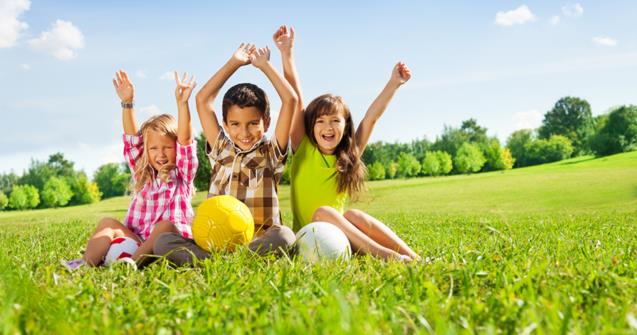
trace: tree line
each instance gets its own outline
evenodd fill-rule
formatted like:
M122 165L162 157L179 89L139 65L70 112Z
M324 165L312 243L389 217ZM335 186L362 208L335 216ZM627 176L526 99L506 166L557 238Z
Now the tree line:
M407 143L389 143L380 141L369 144L362 156L368 170L368 179L375 180L472 173L503 170L553 162L577 156L593 154L599 157L637 149L637 106L629 105L613 108L607 113L593 118L589 102L578 97L565 97L558 100L552 108L545 113L541 126L536 129L524 129L513 132L503 146L495 136L488 136L486 127L480 126L475 118L463 121L459 127L445 126L441 135L432 142L425 138ZM64 158L63 153L55 153L46 161L33 160L21 177L13 173L0 174L0 210L8 209L21 210L27 209L59 207L92 203L103 199L128 194L131 176L126 163L110 163L99 166L90 181L83 171L76 171L73 163ZM210 179L211 168L205 152L206 139L201 133L198 138L197 151L199 166L194 182L197 189L207 191ZM281 183L289 185L292 154L286 165Z

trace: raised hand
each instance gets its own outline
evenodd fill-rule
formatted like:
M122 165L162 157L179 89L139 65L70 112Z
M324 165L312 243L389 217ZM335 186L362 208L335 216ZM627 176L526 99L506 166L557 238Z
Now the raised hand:
M255 50L252 54L250 58L250 62L256 67L260 69L264 69L262 68L269 62L270 54L270 50L267 46L264 48L260 48Z
M278 49L282 52L288 51L292 49L294 41L294 27L288 27L282 24L273 35L273 39Z
M134 98L134 86L128 77L127 73L122 70L116 71L116 76L113 80L113 84L116 90L117 94L122 102L132 102Z
M196 85L195 77L191 76L189 81L187 81L187 73L184 72L182 78L180 79L178 74L175 70L174 74L175 80L177 85L175 91L175 95L178 102L187 102L192 92Z
M256 45L247 43L249 44L242 43L237 50L233 54L231 59L237 62L241 65L246 65L250 63L250 59L252 54L256 49Z
M410 70L405 63L401 62L398 62L393 69L392 72L390 81L391 81L399 85L401 85L407 82L411 77L411 72Z

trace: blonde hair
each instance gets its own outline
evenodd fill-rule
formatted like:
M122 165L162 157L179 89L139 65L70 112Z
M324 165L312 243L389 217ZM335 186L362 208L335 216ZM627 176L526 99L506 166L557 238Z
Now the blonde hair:
M173 164L167 164L158 171L155 170L150 163L148 149L146 142L149 131L153 130L163 136L167 136L176 141L177 139L177 121L171 115L165 114L159 114L151 117L143 123L138 133L142 138L144 142L142 154L137 159L134 173L135 181L133 186L134 192L139 192L145 185L153 182L157 176L164 182L168 182L169 174L175 167Z
M334 154L337 159L336 163L337 177L337 193L347 192L352 200L357 200L358 196L364 189L364 181L367 174L367 170L361 158L361 154L358 149L353 122L349 108L345 103L342 97L330 94L324 94L314 99L306 108L304 115L304 122L307 135L309 139L314 146L318 146L314 132L314 124L319 117L325 115L332 115L341 113L345 120L345 127L342 139L335 149Z

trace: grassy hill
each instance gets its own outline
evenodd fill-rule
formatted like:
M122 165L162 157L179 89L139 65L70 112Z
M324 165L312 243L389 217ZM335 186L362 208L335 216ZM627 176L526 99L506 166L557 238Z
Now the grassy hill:
M636 330L637 257L637 151L598 159L586 157L534 167L473 175L370 182L368 194L351 206L366 210L394 228L426 261L406 266L358 256L347 265L328 263L312 266L291 259L256 258L244 251L228 255L216 255L196 268L172 269L161 262L141 271L118 268L85 269L69 274L59 267L59 259L78 257L97 220L104 216L123 217L129 201L126 197L109 199L93 205L54 209L0 213L0 321L4 333L25 332L79 333L235 332L320 333L541 333L629 333ZM291 222L288 186L280 189L285 223ZM194 203L202 202L206 192L199 192Z

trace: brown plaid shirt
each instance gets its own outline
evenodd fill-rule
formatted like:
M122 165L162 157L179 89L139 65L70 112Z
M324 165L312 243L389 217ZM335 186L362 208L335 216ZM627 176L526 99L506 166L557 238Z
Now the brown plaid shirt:
M255 224L255 234L259 234L272 225L281 225L282 221L277 193L277 187L285 166L286 154L281 152L275 138L270 141L264 137L251 148L244 151L238 147L221 131L212 149L206 142L206 153L209 158L212 169L210 185L208 197L227 194L234 196L248 206L253 216Z

